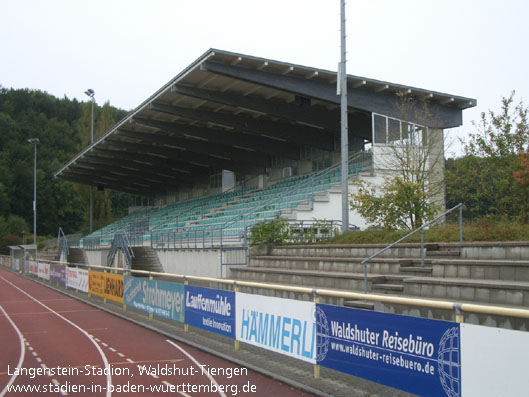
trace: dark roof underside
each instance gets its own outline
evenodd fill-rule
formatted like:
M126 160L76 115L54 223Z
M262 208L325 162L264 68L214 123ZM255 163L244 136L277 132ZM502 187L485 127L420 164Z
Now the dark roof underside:
M212 49L207 52L61 169L56 175L60 179L147 196L161 194L202 181L206 183L213 172L223 169L246 174L261 174L271 163L272 155L299 161L302 146L306 146L328 151L334 151L340 135L339 97L336 93L336 73L317 69ZM424 101L436 116L436 127L447 128L462 125L462 110L476 105L476 100L348 75L349 138L350 148L371 138L371 112L399 118L396 93L405 93Z

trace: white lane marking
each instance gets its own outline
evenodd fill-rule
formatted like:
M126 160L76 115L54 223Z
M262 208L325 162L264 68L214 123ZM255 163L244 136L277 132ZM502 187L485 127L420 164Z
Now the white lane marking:
M42 363L42 359L40 357L36 357L37 362Z
M32 355L35 357L38 355L35 351L32 351Z
M62 386L61 385L58 380L54 379L52 379L52 382L58 387ZM62 391L60 391L60 394L64 396L69 395L66 392Z
M108 347L108 344L107 344L103 342L104 343L101 343L103 346Z
M117 352L118 356L122 357L122 358L126 356L122 353L118 352L118 354Z
M113 351L111 352L116 352L116 349L115 349L111 347L109 347L109 350Z
M28 346L28 349L31 351L35 350L32 348L34 347L29 346L29 343L26 343L26 346Z
M126 361L128 361L130 363L134 364L134 361L129 358L127 358Z
M0 305L1 310L5 316L9 321L15 330L18 336L20 344L20 354L18 363L16 368L21 368L22 364L24 360L25 352L25 345L24 343L25 339L19 329L9 316L2 306ZM7 390L13 383L18 375L18 371L15 372L11 377L9 381L0 393L0 397L3 397L7 391Z
M227 397L225 393L221 391L220 385L219 385L215 379L209 372L205 371L203 371L203 366L190 354L178 345L172 341L170 340L165 340L169 343L175 347L179 350L184 354L200 368L202 373L206 375L210 380L212 382L217 386L218 393L223 397Z
M110 368L110 365L106 356L101 347L97 344L93 338L91 338L87 332L76 324L71 321L60 314L56 312L43 303L38 300L28 293L1 276L0 277L4 281L27 296L59 317L77 329L87 337L97 349L101 357L104 364L104 368ZM112 384L112 377L110 371L108 371L107 378L107 386L106 396L110 397L113 393L108 389L112 389L108 386ZM41 366L46 367L42 363ZM1 397L4 395L0 395Z

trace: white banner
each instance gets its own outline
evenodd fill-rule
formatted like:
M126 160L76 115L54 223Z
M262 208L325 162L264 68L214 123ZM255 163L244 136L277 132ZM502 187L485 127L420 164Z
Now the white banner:
M88 293L88 270L84 269L75 268L71 268L67 267L66 270L66 285L71 288L82 291Z
M529 355L529 332L509 330L505 329L467 324L461 324L461 350L462 390L464 396L518 396L527 395L529 388L529 380L527 366L527 359Z
M28 268L28 272L35 275L38 275L38 267L37 262L30 260L26 260L26 261Z
M236 339L240 341L283 354L312 363L316 363L316 338L315 303L240 293L236 293Z
M47 263L43 263L39 262L38 265L38 277L46 280L50 280L50 265Z

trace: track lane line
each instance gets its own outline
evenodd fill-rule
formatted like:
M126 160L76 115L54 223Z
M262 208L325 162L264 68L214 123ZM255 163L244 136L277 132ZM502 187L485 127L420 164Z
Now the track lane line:
M17 369L21 368L21 366L24 360L25 354L25 350L24 337L19 329L4 309L0 304L0 308L2 312L9 321L15 330L19 338L20 346L20 353L19 360L17 364ZM4 396L8 389L13 383L18 375L18 371L15 372L11 377L9 381L4 388L0 393L0 397Z
M83 329L79 326L47 306L31 295L8 280L1 276L0 275L0 279L1 279L33 300L53 313L57 316L65 321L77 329L87 337L96 348L100 355L106 368L110 367L108 360L104 352L98 344L90 335L90 334ZM107 375L106 396L111 397L112 393L109 389L110 389L109 385L112 385L112 376L109 370ZM4 396L0 393L0 397ZM42 363L41 366L45 366Z
M220 385L218 383L215 379L208 371L204 371L203 368L202 364L201 364L190 354L188 352L172 341L168 339L165 340L179 350L184 354L201 369L202 374L206 374L210 381L214 383L217 387L218 393L223 397L227 397L225 393L221 391Z

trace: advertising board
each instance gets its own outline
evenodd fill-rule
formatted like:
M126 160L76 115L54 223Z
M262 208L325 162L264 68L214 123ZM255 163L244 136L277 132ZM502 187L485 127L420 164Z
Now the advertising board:
M231 291L220 290L190 286L186 286L185 291L185 318L187 324L226 336L231 338L235 338L235 293Z
M315 307L315 303L255 295L237 292L236 297L236 339L240 341L305 361L316 363L315 344L316 340Z
M185 318L184 291L184 285L180 284L155 280L151 280L144 278L138 278L126 275L124 278L124 303L129 306L145 311L152 314L179 322L184 322Z

